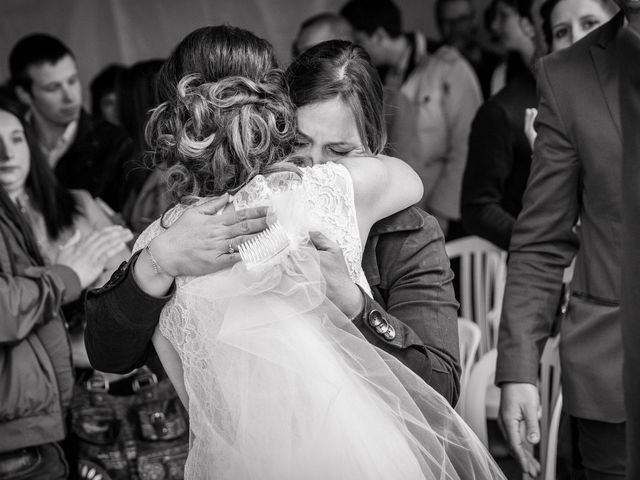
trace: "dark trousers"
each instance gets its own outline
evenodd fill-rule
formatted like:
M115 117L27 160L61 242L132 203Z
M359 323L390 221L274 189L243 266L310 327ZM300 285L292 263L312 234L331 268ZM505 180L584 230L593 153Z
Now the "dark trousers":
M38 446L25 448L10 452L0 453L0 478L4 480L61 480L69 478L69 469L62 450L61 446L56 443L51 443Z
M625 423L610 423L571 417L567 417L565 425L567 435L562 434L563 426L561 429L558 462L559 478L569 478L573 480L619 480L625 478L626 462ZM563 439L570 435L570 441L562 446ZM566 472L561 472L564 466Z

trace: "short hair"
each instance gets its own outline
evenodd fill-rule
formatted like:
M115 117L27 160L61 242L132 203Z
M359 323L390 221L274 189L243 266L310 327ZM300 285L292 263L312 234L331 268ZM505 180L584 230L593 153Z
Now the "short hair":
M351 0L341 8L340 14L349 21L356 30L365 32L371 36L378 28L383 28L391 38L398 38L403 32L402 18L401 11L393 1L389 0Z
M226 25L218 25L199 28L189 34L181 41L161 68L158 80L158 91L160 102L175 98L179 81L188 74L198 74L203 82L213 82L229 76L242 76L255 80L278 65L273 49L270 43L246 30Z
M349 106L354 115L358 132L363 142L366 154L376 155L383 151L386 141L386 129L383 110L383 90L382 83L375 68L371 65L369 56L363 48L350 42L339 40L331 40L317 45L306 51L291 64L286 72L291 100L296 108L333 99L337 97Z
M475 6L472 0L436 0L434 5L436 21L440 29L442 22L442 12L445 4L456 1L464 1L469 4L475 12Z
M30 166L25 185L29 188L30 198L37 210L42 213L48 236L54 240L66 229L72 226L75 218L81 211L77 201L73 195L59 183L39 147L33 129L25 119L26 108L21 104L8 92L0 90L0 111L5 111L15 116L20 122L24 130L26 140L30 153Z
M299 41L301 36L304 31L315 27L321 27L325 26L335 33L335 39L347 39L344 37L352 38L352 27L349 21L344 17L338 14L330 12L325 12L313 16L305 20L301 25L293 45L292 53L294 58L298 56L302 53L299 48Z
M27 72L29 67L46 63L56 63L67 55L74 58L73 54L69 48L57 38L47 34L38 33L23 37L12 49L9 56L9 66L11 79L11 83L14 87L19 86L28 91L31 89L32 81Z
M118 114L121 126L132 140L135 154L141 154L145 149L145 126L150 110L158 106L159 102L157 87L158 75L164 61L156 59L139 62L121 71L117 78L115 89L117 96Z
M517 10L520 17L526 18L533 22L533 6L536 0L515 0L515 6ZM506 5L511 5L513 4L507 0Z
M103 118L100 106L100 102L105 95L116 92L116 84L118 75L126 69L122 65L112 64L106 67L97 74L92 80L89 87L91 95L92 115L97 118Z
M255 175L281 171L299 172L295 164L285 162L293 150L296 132L294 109L289 98L283 72L278 69L271 44L246 30L228 26L217 26L198 29L185 37L162 67L159 77L159 93L163 102L153 112L146 128L146 139L152 150L153 164L167 169L167 186L176 201L187 201L193 197L215 195L239 189Z

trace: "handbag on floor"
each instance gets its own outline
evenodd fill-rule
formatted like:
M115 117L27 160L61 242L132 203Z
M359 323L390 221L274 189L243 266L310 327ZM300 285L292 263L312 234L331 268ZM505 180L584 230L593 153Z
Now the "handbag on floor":
M124 379L111 384L107 376L95 371L86 382L76 384L71 411L71 431L77 454L78 479L103 480L182 480L189 447L189 433L187 413L168 379L159 380L149 368L143 367Z

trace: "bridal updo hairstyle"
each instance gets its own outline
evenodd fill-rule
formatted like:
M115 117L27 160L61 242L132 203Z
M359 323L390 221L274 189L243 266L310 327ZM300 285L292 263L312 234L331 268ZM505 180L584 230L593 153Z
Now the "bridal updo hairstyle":
M245 30L229 26L204 27L191 33L181 42L161 69L158 88L160 97L163 101L153 112L146 128L146 139L151 148L152 163L167 170L168 188L176 201L189 201L190 198L217 195L237 190L254 176L283 170L296 171L297 167L285 161L292 152L295 139L295 112L288 95L283 71L279 70L270 44Z
M287 77L291 99L296 108L331 100L337 97L347 105L353 113L359 134L367 155L378 155L384 150L387 136L383 110L383 86L376 69L372 66L369 56L363 48L350 42L342 40L330 40L312 47L297 57L287 70Z

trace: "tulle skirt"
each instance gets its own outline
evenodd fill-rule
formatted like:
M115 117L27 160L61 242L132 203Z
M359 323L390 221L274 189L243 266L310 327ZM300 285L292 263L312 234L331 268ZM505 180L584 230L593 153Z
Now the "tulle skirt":
M160 331L170 339L180 356L188 400L192 440L185 474L187 478L284 480L289 479L487 479L504 478L486 450L446 401L423 381L393 357L369 344L352 322L327 300L316 250L310 246L300 246L279 264L253 272L240 263L231 270L185 281L178 289L171 308L164 311ZM180 331L171 328L180 325Z

